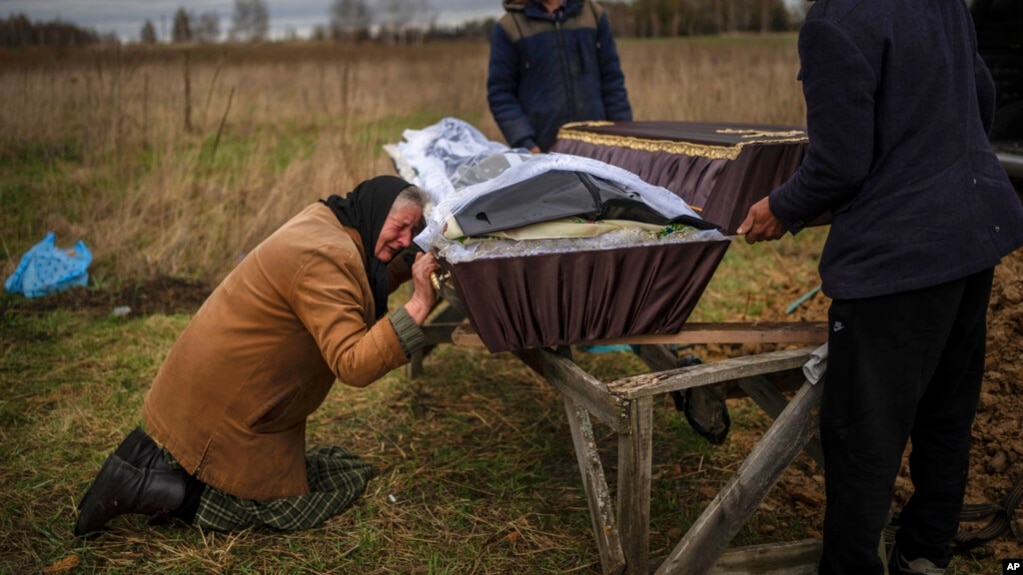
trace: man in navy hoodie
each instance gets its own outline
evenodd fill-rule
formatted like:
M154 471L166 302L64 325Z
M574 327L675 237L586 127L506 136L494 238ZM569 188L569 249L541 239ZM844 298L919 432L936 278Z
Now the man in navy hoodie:
M606 13L593 0L504 0L506 13L492 31L487 90L490 109L509 146L528 149L535 153L548 151L555 142L559 128L568 122L605 120L630 121L632 115L619 58Z
M799 36L800 74L807 108L808 152L797 174L751 208L739 231L749 243L776 239L827 212L832 223L819 266L823 292L833 299L829 313L829 362L820 415L827 499L819 574L883 575L885 569L878 550L906 443L911 439L910 470L915 492L899 514L895 544L889 559L890 573L941 574L949 564L967 479L971 429L984 371L987 309L995 265L1023 243L1023 208L987 139L994 110L994 83L978 53L974 27L965 2L942 0L817 0L810 10Z

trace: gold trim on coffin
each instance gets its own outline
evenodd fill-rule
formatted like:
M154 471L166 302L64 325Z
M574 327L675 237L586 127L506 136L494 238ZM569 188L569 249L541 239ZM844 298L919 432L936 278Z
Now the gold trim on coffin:
M600 134L573 129L589 127L610 126L615 122L605 121L569 123L562 127L558 134L558 139L576 140L593 145L624 148L650 152L664 152L672 154L731 160L736 159L746 145L755 144L797 143L806 141L806 134L803 130L780 131L765 131L750 129L721 128L715 131L721 134L736 134L750 141L741 141L731 146L719 146L667 140L654 140L627 136Z

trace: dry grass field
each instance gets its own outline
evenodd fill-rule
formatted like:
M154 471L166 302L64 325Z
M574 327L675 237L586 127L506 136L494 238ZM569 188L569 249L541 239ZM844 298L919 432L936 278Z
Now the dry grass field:
M137 516L116 519L109 534L85 542L71 537L75 505L105 457L139 420L141 400L160 363L205 293L253 246L305 205L374 175L395 172L381 146L447 116L460 117L500 141L485 101L486 44L468 43L398 47L300 44L0 52L0 269L6 279L24 252L52 229L60 246L83 239L94 253L90 288L37 305L6 294L0 300L0 573L281 573L408 574L600 573L600 567L560 396L512 356L442 345L426 359L423 376L411 380L398 370L363 391L337 386L309 424L310 443L344 445L374 463L379 473L352 510L305 534L204 533L176 524L152 526ZM803 124L794 35L619 42L635 119ZM668 400L655 413L651 556L665 556L769 424L769 418L745 400L729 400L734 429L724 446L711 446L692 431ZM813 230L782 242L751 247L736 241L693 316L693 320L780 319L786 307L817 284L816 263L825 230ZM821 471L807 458L798 460L732 544L745 545L818 537L822 512ZM577 361L599 379L646 369L632 353L582 354ZM949 573L998 573L996 555L958 558ZM821 319L827 303L818 295L787 316L792 319ZM597 439L613 473L615 444L609 432ZM706 357L742 353L742 349L700 348ZM111 308L128 303L134 312L113 318Z
M96 255L93 271L96 281L117 283L140 276L164 274L215 281L244 253L304 205L333 192L346 191L366 177L393 170L380 146L400 140L403 129L421 128L449 115L466 120L494 139L501 140L484 101L487 47L481 44L432 44L410 48L297 44L148 50L136 47L96 51L25 51L0 55L0 152L13 180L3 186L4 272L14 268L21 253L41 238L40 230L54 230L59 240L84 239ZM802 123L803 107L796 76L797 64L791 37L766 42L748 39L625 43L621 51L636 119Z

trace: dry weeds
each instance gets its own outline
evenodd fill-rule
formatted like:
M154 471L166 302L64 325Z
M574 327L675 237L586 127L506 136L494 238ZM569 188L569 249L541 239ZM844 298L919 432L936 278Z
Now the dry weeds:
M270 48L232 47L158 51L136 47L57 54L37 50L23 61L0 63L0 149L19 167L39 170L18 192L32 195L4 219L17 219L4 235L5 262L0 271L10 273L20 254L52 228L60 240L84 239L96 256L93 269L97 279L112 282L155 275L186 276L214 283L248 250L304 205L333 193L346 191L368 176L394 171L380 146L400 140L403 129L422 127L450 115L473 123L493 139L501 140L485 103L486 45L477 44L432 44L410 50L296 45ZM758 43L753 50L746 39L680 42L623 41L620 49L636 119L802 123L801 98L795 76L797 66L791 37Z

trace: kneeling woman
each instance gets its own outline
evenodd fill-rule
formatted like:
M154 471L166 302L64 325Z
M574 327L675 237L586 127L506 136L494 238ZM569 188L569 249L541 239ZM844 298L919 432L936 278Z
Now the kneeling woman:
M410 245L421 224L426 197L421 190L396 177L381 176L363 182L343 198L336 195L307 207L251 251L211 294L173 346L147 394L142 413L146 430L135 429L107 459L79 505L75 533L80 536L100 530L118 514L170 515L205 529L228 531L254 527L291 531L310 528L345 510L359 496L374 473L370 465L339 446L305 450L306 418L320 406L335 381L362 388L409 361L410 355L427 344L421 326L436 300L429 276L440 267L431 255L418 253L410 271L396 256ZM410 275L414 286L411 300L387 315L387 295Z

